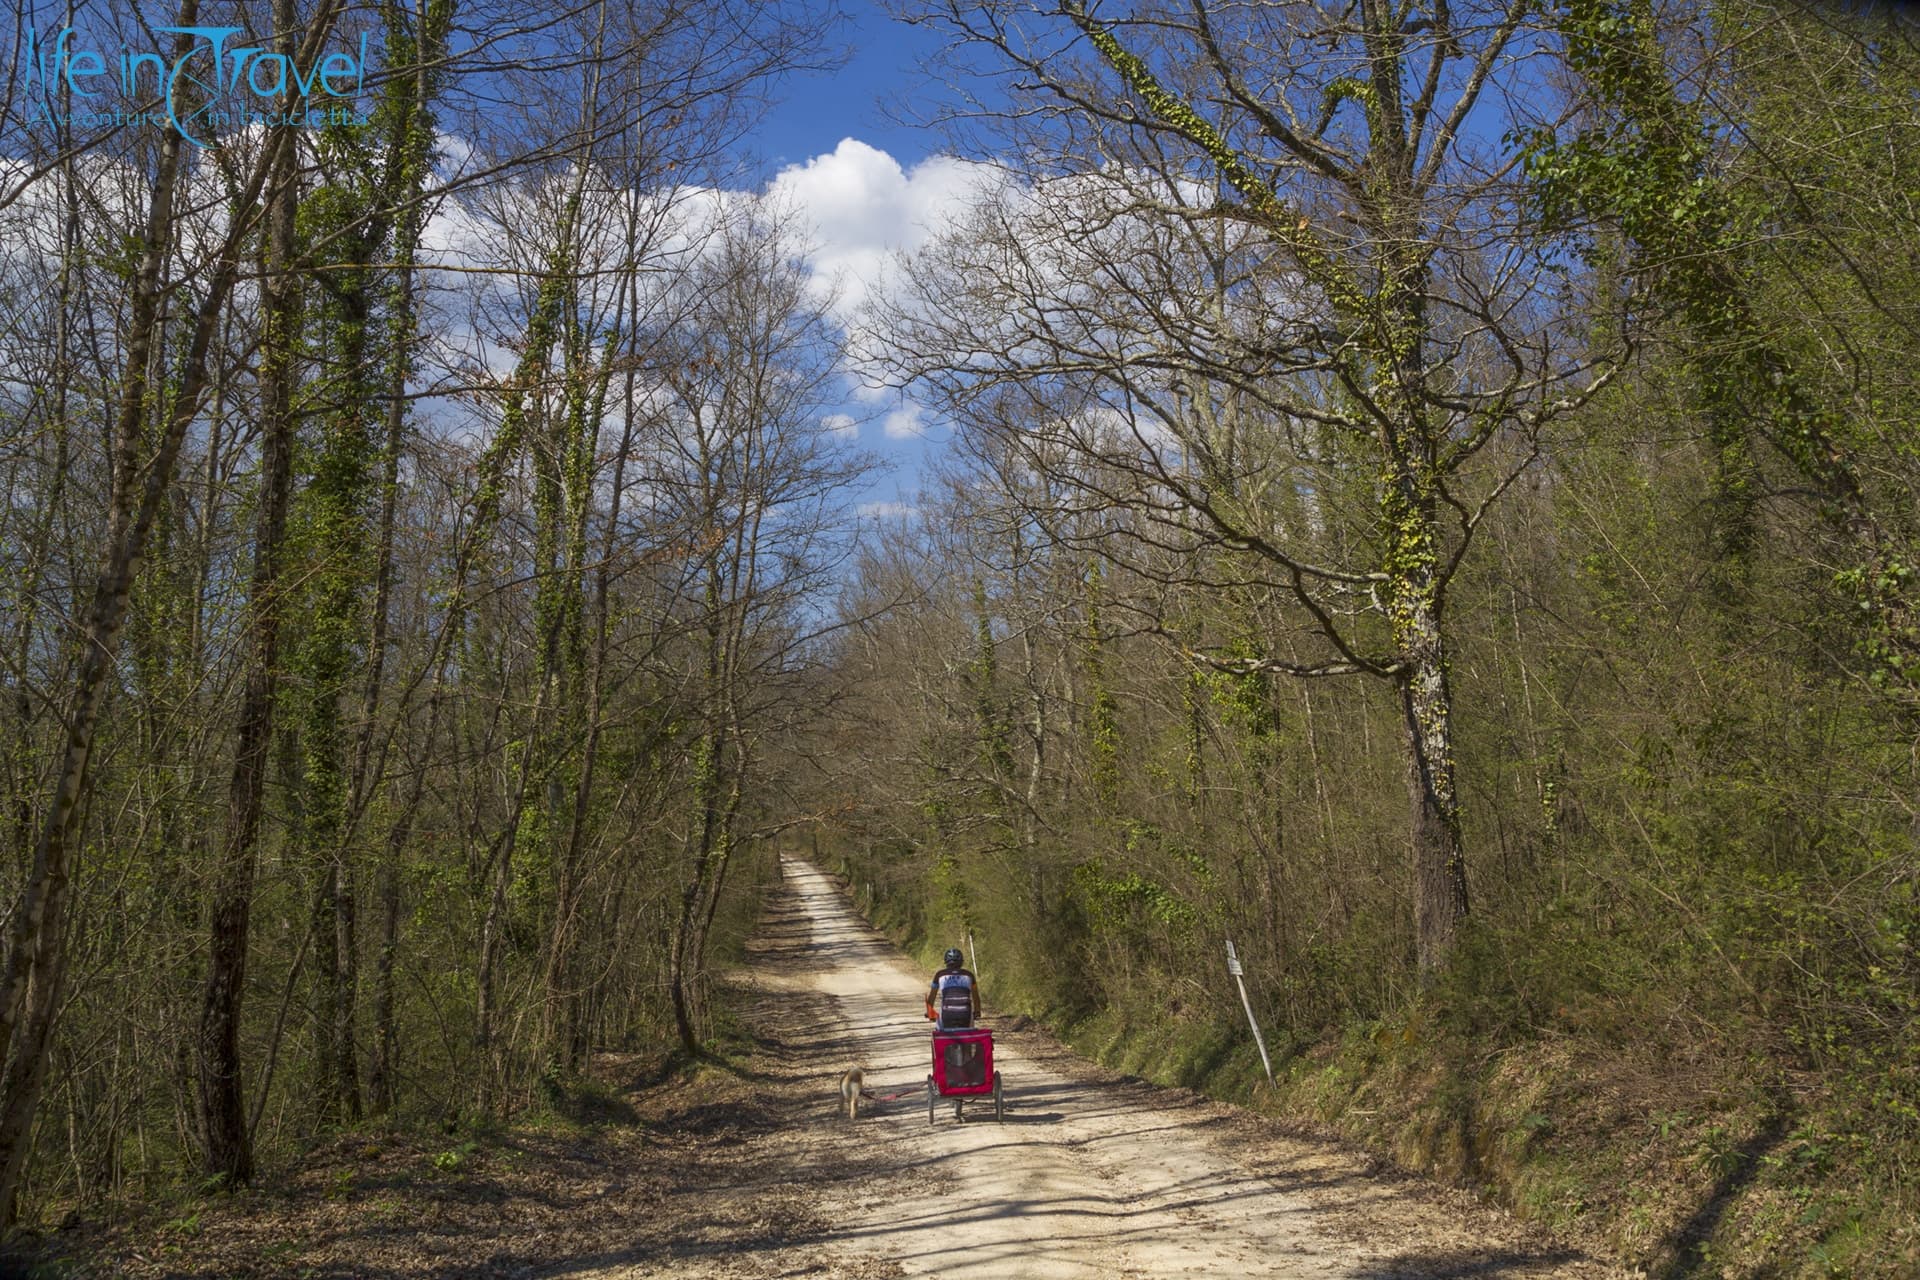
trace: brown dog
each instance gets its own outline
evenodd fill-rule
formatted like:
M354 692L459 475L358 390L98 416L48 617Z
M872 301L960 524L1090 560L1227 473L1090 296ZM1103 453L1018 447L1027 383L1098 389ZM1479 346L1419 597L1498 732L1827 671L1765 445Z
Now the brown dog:
M859 1104L865 1094L864 1085L864 1073L862 1069L855 1067L845 1072L841 1078L840 1087L842 1106L849 1121L857 1119Z

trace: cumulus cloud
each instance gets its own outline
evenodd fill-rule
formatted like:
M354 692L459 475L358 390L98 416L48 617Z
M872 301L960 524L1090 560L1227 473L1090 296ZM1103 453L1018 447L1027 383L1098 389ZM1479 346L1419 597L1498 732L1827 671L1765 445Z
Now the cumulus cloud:
M898 408L886 415L882 424L884 433L889 439L901 440L924 436L930 424L925 421L925 411L922 406L912 402L905 402Z
M986 191L999 184L998 171L987 165L941 156L930 157L905 170L890 154L851 137L843 139L832 152L782 170L769 187L768 198L799 215L815 247L808 257L817 283L834 294L836 311L847 318L886 284L891 257L898 251L916 250Z
M832 320L851 336L863 307L889 295L893 260L922 248L982 199L1006 188L1006 176L995 166L936 155L906 167L880 149L849 136L825 154L785 168L760 190L690 186L632 192L590 186L590 199L601 204L582 254L591 262L612 262L628 251L622 235L631 212L643 226L649 255L659 264L686 264L707 251L720 227L742 211L761 205L799 233L801 255ZM538 269L517 231L528 220L550 216L551 193L537 179L437 202L424 231L422 254L435 331L443 335L444 363L495 378L509 376L516 361L508 339L526 305L526 277L510 274ZM888 384L881 352L868 343L846 357L848 411L822 416L820 426L848 440L857 439L863 422L877 422L887 440L922 439L936 425L923 407L901 400L899 389ZM477 162L472 144L454 135L441 136L442 178Z

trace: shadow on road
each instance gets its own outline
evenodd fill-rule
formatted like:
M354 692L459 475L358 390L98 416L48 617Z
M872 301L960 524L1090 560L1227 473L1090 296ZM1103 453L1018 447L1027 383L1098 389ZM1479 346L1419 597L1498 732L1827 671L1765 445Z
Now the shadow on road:
M1503 1280L1509 1277L1537 1277L1543 1274L1541 1268L1582 1261L1583 1255L1565 1249L1487 1252L1476 1250L1442 1253L1425 1250L1410 1252L1368 1262L1358 1270L1350 1272L1342 1280Z

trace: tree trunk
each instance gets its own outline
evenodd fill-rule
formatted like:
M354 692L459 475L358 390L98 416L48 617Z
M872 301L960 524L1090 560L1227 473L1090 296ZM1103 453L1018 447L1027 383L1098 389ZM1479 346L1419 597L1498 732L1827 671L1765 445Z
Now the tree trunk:
M583 857L602 726L606 659L610 634L609 596L611 567L616 547L628 458L632 448L636 419L629 373L623 429L608 499L609 507L594 579L591 644L586 655L585 735L557 887L554 930L550 945L546 981L546 1053L568 1074L578 1069L588 1049L587 1020L582 1013L580 984L577 977L577 952L582 931L579 927L580 865ZM597 424L600 404L611 377L613 348L610 343L599 381L599 397L590 419ZM587 492L580 493L574 533L576 544L584 549Z
M368 536L363 508L372 479L372 432L365 401L377 391L364 377L371 312L368 232L356 241L353 263L331 295L341 382L334 389L342 404L324 419L323 442L308 489L309 514L320 546L311 574L314 594L299 662L307 683L303 738L307 822L303 841L317 877L318 976L323 985L317 1034L327 1041L320 1055L319 1104L323 1117L356 1120L361 1112L356 1028L357 924L352 816L357 804L345 703L352 683L353 650L370 576L362 561Z
M35 601L49 570L48 562L56 516L62 510L70 456L69 402L75 367L73 299L81 262L81 206L77 157L70 155L63 167L62 259L55 300L56 327L47 393L51 401L48 427L54 442L54 457L36 526L30 542L31 556L19 575L14 595L17 645L13 657L16 672L31 670L37 609ZM8 739L4 784L9 790L10 843L16 866L30 862L35 836L33 796L39 785L32 731L36 715L31 683L23 679L14 681L14 725ZM0 1059L4 1058L4 1043L0 1043Z
M483 1115L491 1114L496 1103L494 1054L496 1013L495 978L508 907L508 891L511 885L514 847L524 808L533 753L530 745L523 754L515 794L487 863L488 906L482 925L476 976L475 1046L477 1057L477 1106ZM542 730L544 698L536 699L533 727L529 734L529 744L538 740Z
M1428 412L1426 353L1428 272L1414 227L1399 227L1392 218L1400 200L1385 203L1381 225L1398 230L1384 259L1373 328L1382 404L1389 406L1390 422L1381 426L1380 449L1387 470L1380 494L1389 615L1399 670L1396 680L1405 731L1415 889L1415 937L1417 964L1424 981L1446 962L1469 907L1455 778L1451 700L1443 619L1445 590L1434 478L1439 445ZM1397 166L1405 161L1390 130L1380 130L1383 157ZM1399 172L1401 191L1411 180Z
M1438 612L1433 606L1430 578L1424 590L1418 577L1405 584L1404 608L1395 612L1406 671L1398 684L1406 742L1415 880L1416 953L1421 974L1430 975L1445 963L1469 910L1469 902L1454 771L1451 697Z
M333 972L337 982L332 1031L336 1100L348 1120L358 1120L362 1114L357 1051L357 992L358 986L356 893L352 865L343 848L329 878L334 899L333 908L336 960Z
M298 286L288 266L294 254L297 207L293 148L283 148L273 179L262 284L263 339L261 398L266 420L248 616L251 649L239 720L224 842L212 896L208 967L199 1026L199 1090L203 1169L235 1183L252 1178L253 1160L245 1107L238 1034L246 976L249 922L257 842L272 733L281 613L278 577L290 499L294 440L292 347L297 324ZM283 53L291 52L291 4L280 0L275 17Z
M367 682L363 699L361 737L354 773L356 806L365 806L378 779L369 777L368 760L383 683L393 576L393 548L399 480L398 471L405 426L405 384L411 364L408 349L412 336L412 245L403 243L400 254L397 314L392 326L396 346L390 366L375 593L369 641ZM394 1023L394 969L400 920L399 861L402 850L389 840L376 867L375 901L379 914L379 938L375 953L373 992L374 1033L370 1049L367 1079L369 1108L375 1115L387 1115L393 1108L397 1039Z
M706 916L705 901L720 824L720 807L717 796L723 744L717 730L702 741L696 783L700 825L695 840L693 873L683 889L678 920L673 937L669 967L669 988L677 1035L684 1051L691 1056L699 1054L699 1031L693 986L699 971L704 948L702 924Z

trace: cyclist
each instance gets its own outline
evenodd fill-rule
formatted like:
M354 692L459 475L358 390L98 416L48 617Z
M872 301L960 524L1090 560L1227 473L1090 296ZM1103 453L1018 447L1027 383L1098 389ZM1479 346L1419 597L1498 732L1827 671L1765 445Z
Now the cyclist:
M927 995L926 1016L941 1030L970 1028L980 1016L981 1003L978 979L962 965L963 955L956 947L945 951L943 969L934 975Z

